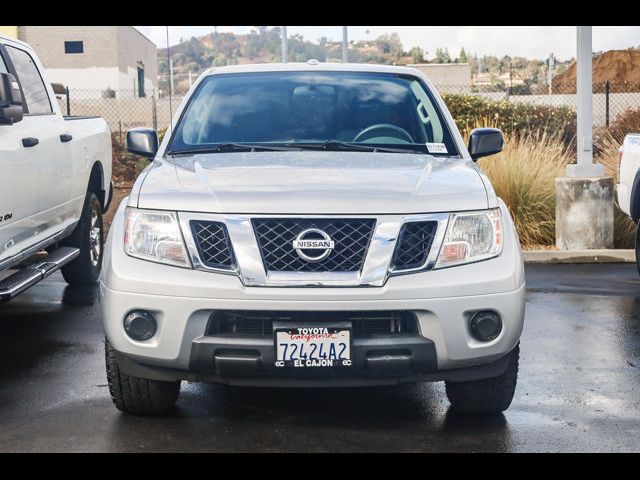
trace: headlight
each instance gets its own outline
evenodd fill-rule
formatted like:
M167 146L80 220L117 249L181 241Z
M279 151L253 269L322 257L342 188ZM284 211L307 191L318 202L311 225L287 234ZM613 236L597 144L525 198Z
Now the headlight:
M129 207L125 211L125 226L124 249L127 254L134 257L155 262L190 268L191 264L185 247L176 213L165 211L141 210Z
M483 211L451 213L448 226L435 268L440 268L488 259L500 255L503 244L501 209L497 208Z

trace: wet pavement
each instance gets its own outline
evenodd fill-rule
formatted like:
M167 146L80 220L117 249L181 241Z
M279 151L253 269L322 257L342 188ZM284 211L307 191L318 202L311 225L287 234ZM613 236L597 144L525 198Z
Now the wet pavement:
M463 417L449 411L443 384L424 384L387 388L327 390L268 390L184 383L175 413L159 419L122 415L111 405L104 372L103 339L96 288L74 289L67 287L58 273L8 304L0 305L0 451L497 451L640 451L640 278L634 265L527 265L528 294L526 320L522 341L519 382L513 404L504 415L485 417Z

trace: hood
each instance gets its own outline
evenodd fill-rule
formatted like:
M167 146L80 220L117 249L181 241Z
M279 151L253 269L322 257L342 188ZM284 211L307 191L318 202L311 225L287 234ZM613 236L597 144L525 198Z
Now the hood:
M142 208L221 213L280 214L405 214L481 209L488 207L487 194L484 184L473 162L458 158L435 157L425 154L306 151L289 152L241 152L202 154L166 159L156 163L148 170L139 190L138 206Z

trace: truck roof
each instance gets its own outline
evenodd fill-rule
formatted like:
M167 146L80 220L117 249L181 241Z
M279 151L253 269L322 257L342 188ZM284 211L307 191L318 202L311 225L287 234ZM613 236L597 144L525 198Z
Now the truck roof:
M31 47L26 43L17 39L1 35L0 36L0 42L5 43L12 43L16 45L18 45L26 49L32 50L31 49Z
M420 72L413 68L401 66L372 64L344 63L339 63L319 62L314 60L310 60L306 62L276 63L234 65L219 67L213 67L204 72L203 76L216 74L239 73L269 72L292 71L339 71L393 73L398 74L410 74L414 75Z

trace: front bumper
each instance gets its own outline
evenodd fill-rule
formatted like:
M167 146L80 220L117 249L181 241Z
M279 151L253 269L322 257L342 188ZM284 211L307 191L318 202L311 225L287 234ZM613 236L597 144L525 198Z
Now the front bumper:
M321 287L317 288L247 287L235 276L191 270L157 264L128 257L122 249L122 205L113 223L106 249L100 288L106 337L118 353L119 363L125 373L146 378L219 382L248 385L284 385L313 386L390 384L404 381L485 378L498 375L506 368L506 357L518 343L523 325L525 297L524 272L520 248L510 222L505 222L505 240L503 254L491 260L445 269L392 277L381 287ZM207 325L212 313L219 310L302 311L326 312L329 321L332 312L377 311L411 311L417 317L419 333L353 339L353 367L341 372L324 369L299 369L301 374L278 370L274 365L275 346L272 337L254 339L207 335ZM471 336L468 325L472 312L485 309L495 310L502 316L503 330L497 338L489 342L479 342ZM150 340L139 342L130 339L124 331L123 318L134 309L152 310L158 321L157 333Z
M274 343L263 340L232 342L216 339L194 342L189 370L185 370L151 365L140 359L117 352L116 356L120 370L131 376L169 382L185 380L193 382L221 383L239 386L268 387L349 387L391 385L419 381L449 381L458 382L491 378L501 375L507 368L510 357L509 353L493 361L480 365L449 369L438 369L434 343L424 338L388 339L376 338L355 340L352 345L353 365L346 370L333 369L279 369L274 366Z

